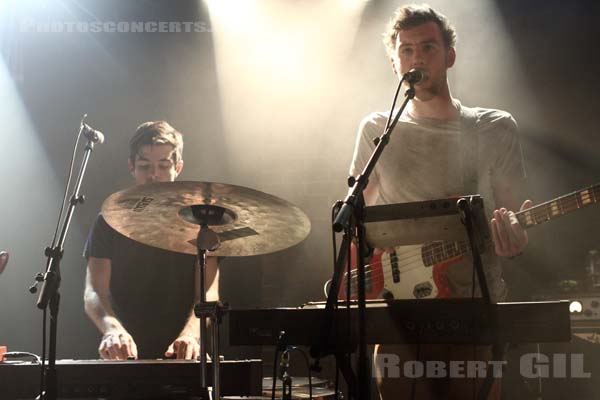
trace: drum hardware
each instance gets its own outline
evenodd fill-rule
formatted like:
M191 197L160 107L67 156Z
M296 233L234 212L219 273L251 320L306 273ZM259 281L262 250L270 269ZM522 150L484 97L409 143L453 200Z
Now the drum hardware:
M207 390L206 395L210 396L207 385L208 332L207 325L208 320L212 321L213 398L220 399L219 356L220 323L228 307L218 302L208 302L206 298L206 268L208 256L248 256L278 251L294 245L305 239L310 230L310 221L300 209L288 202L271 195L243 187L219 183L182 181L178 182L161 182L135 186L116 193L107 198L102 207L103 217L111 227L130 239L152 246L172 251L197 255L200 272L200 301L195 307L195 316L200 319L200 364L201 386Z
M197 241L199 227L203 218L211 218L206 225L219 236L220 243L218 248L209 252L208 256L248 256L266 254L286 249L304 240L310 231L311 224L307 216L302 210L291 203L266 193L244 187L220 183L184 181L151 183L131 187L110 195L102 205L102 214L107 223L114 229L128 238L148 245L166 250L194 255L198 254Z

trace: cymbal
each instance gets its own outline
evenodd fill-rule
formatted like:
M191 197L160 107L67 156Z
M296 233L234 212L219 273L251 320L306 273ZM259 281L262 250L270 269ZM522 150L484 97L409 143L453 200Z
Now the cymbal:
M209 252L209 256L247 256L271 253L288 248L304 240L310 231L310 221L302 210L289 202L266 193L244 187L220 183L185 181L160 182L134 186L113 194L106 199L102 206L102 214L107 223L114 229L130 239L158 248L188 254L197 254L196 241L202 219L218 235L221 243L216 251Z

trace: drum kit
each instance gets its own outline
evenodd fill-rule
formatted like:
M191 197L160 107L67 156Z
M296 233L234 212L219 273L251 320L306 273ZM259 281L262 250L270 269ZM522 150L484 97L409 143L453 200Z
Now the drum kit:
M211 320L212 336L212 398L221 399L219 387L219 324L227 309L219 302L206 302L205 272L206 256L232 257L261 255L283 250L304 240L310 232L310 222L305 213L290 202L262 192L244 187L221 183L181 181L152 183L134 186L110 195L102 205L102 216L111 227L128 238L147 245L180 253L197 254L200 268L200 300L195 309L196 316L200 319L201 355L201 386L207 389L207 361L208 357L207 322ZM322 397L330 391L321 385L315 389L317 397ZM306 385L295 391L301 396L308 397Z

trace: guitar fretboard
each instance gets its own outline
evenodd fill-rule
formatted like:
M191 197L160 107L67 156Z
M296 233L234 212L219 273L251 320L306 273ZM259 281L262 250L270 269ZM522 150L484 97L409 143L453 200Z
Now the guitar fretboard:
M516 216L520 223L524 228L528 228L567 214L582 208L596 203L600 201L600 184L596 184L586 188L557 198L523 211L517 212Z
M575 192L565 195L535 206L526 210L514 213L522 227L526 229L567 214L587 206L600 202L600 184L596 184ZM452 258L470 252L469 244L463 241L455 242L443 242L439 241L426 244L422 246L421 254L424 265L431 266L448 260Z
M423 264L426 266L432 266L436 264L466 253L469 251L469 244L463 241L453 242L436 241L422 245L421 253Z

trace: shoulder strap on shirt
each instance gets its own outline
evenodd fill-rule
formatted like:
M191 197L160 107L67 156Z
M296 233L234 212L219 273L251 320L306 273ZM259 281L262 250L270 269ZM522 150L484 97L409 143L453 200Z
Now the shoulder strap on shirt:
M460 146L461 150L461 162L463 173L463 185L466 192L463 194L478 194L478 169L479 165L478 154L478 137L476 128L478 120L478 116L475 109L461 106L460 115L462 133Z

